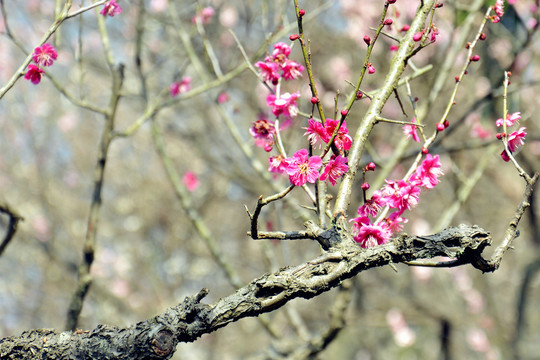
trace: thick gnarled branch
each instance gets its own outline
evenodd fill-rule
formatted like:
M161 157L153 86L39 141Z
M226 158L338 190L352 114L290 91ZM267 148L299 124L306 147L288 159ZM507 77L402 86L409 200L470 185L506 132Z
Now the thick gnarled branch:
M277 272L266 274L254 280L233 294L223 298L212 305L200 303L207 293L205 288L196 296L188 297L178 305L153 318L124 329L102 325L91 331L64 332L60 333L50 330L30 330L17 337L10 337L0 340L0 359L23 359L46 358L69 359L75 358L96 359L108 358L113 353L117 359L170 359L178 342L191 342L199 337L246 317L251 317L275 310L295 298L312 298L340 285L343 280L353 277L364 270L389 264L442 256L459 259L463 257L471 258L470 253L480 255L485 247L491 244L491 235L480 227L464 225L446 229L435 235L421 237L404 235L387 244L367 249L360 248L351 241L341 241L339 246L311 261L295 267L286 267Z

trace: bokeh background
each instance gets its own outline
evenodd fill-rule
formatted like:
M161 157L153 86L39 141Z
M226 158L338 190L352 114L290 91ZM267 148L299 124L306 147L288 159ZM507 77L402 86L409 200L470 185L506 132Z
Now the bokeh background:
M293 1L213 1L135 0L119 2L124 12L105 21L115 62L125 64L125 80L115 122L117 132L130 128L148 109L147 105L165 98L153 119L163 134L166 151L180 177L191 172L199 180L194 189L186 192L201 221L210 230L214 245L204 242L177 196L157 151L149 120L128 136L115 138L108 154L91 287L77 327L88 330L102 323L124 327L155 315L205 287L211 291L205 301L211 303L235 291L216 258L216 253L246 283L266 272L308 261L321 253L318 244L308 241L283 242L255 241L246 236L250 223L244 206L253 209L259 195L269 195L289 184L288 178L265 176L252 165L259 163L265 170L269 154L256 146L248 127L261 116L271 116L265 101L267 90L247 67L231 29L252 61L262 60L272 44L297 32ZM0 258L0 337L11 336L32 328L64 328L67 310L76 284L93 189L93 175L105 117L73 103L60 90L95 107L106 107L111 93L111 75L105 61L96 11L65 21L49 41L58 49L58 60L38 86L21 78L0 102L0 197L23 216L18 232ZM536 201L519 226L521 234L495 274L483 274L469 267L446 269L411 268L401 265L362 272L351 282L352 294L344 316L347 325L317 357L324 359L537 359L540 353L540 259ZM487 39L475 47L482 60L472 64L462 83L449 118L450 124L430 152L440 154L445 174L436 188L423 193L404 230L410 234L429 234L449 225L476 224L490 231L497 245L521 198L525 186L514 167L499 157L502 146L495 138L495 119L502 117L503 70L512 70L508 99L510 113L520 111L528 133L526 144L516 158L529 173L539 169L540 133L536 116L539 106L537 2L523 0L507 6L501 23L486 25ZM378 23L384 2L314 1L299 4L307 12L304 22L317 84L327 114L333 114L336 94L339 107L344 105L362 68L366 50L363 39ZM181 344L173 359L250 359L281 358L326 328L338 289L309 300L297 299L266 317L276 331L272 337L258 319L243 319L191 344ZM433 67L409 83L416 110L430 135L443 113L466 57L465 42L474 40L489 1L444 1L433 20L440 34L435 41L411 60L411 68ZM4 1L0 43L0 82L5 85L53 22L55 9L62 1ZM377 190L385 179L400 179L422 146L404 138L401 126L382 122L374 128L364 155L366 163L374 160L379 167L365 179ZM261 227L276 230L302 230L302 213L311 216L309 200L302 191L293 191L288 202L277 202L263 209ZM370 58L377 71L364 80L362 90L373 91L383 84L396 41L383 35ZM407 122L416 116L405 85L386 104L383 116ZM396 38L414 15L418 1L398 1L387 14L395 23L384 31ZM300 115L282 135L290 154L308 143L303 134L308 119ZM289 92L300 91L299 109L306 114L312 111L307 76L284 85ZM366 98L356 104L346 121L353 134L369 103ZM170 83L191 76L191 90L173 99L168 93ZM229 80L207 84L217 77L213 61L226 74L242 65L246 69ZM145 103L136 60L138 38L141 45L140 57L149 103ZM191 19L207 6L215 11L207 23L196 25ZM359 180L348 213L353 217L362 199ZM191 56L196 56L207 76L200 76ZM303 61L296 43L290 58ZM0 229L5 232L8 217L0 216ZM86 1L74 1L73 9L90 4ZM193 45L191 55L186 49L185 38ZM249 158L239 145L251 149ZM13 38L25 45L20 50Z

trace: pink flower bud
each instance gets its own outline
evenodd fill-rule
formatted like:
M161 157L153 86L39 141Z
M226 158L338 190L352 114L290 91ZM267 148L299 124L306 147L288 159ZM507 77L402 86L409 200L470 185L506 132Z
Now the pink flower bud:
M428 154L429 150L425 147L422 147L422 153L424 154Z
M318 98L314 96L314 97L311 98L310 101L312 104L316 104L320 101L319 100Z
M299 37L299 35L297 34L293 34L289 36L289 40L293 41L298 39Z
M388 4L394 4L396 1L397 0L387 0Z
M341 110L341 114L343 117L347 116L348 112L346 109L342 109L344 110Z
M487 36L485 33L481 33L479 37L479 39L483 41L484 40L488 37Z
M478 55L473 55L472 57L471 55L470 61L475 62L479 61L480 60L480 56Z
M299 12L299 16L301 17L305 15L305 10L304 9L300 9Z
M365 43L369 46L371 42L371 40L369 36L365 35L363 39Z
M459 76L455 76L455 81L458 82L459 82Z
M410 28L411 27L407 24L405 25L404 25L400 31L405 32L409 30Z
M357 100L362 98L364 94L360 91L359 90L356 94L356 98Z
M443 123L444 127L447 128L448 128L449 124L449 122L446 118Z
M370 63L367 64L368 73L371 74L375 73L375 69L373 65Z
M500 140L505 137L505 133L497 133L496 136L497 139Z
M393 20L391 19L385 19L384 24L384 25L388 25L388 26L393 24Z
M368 171L374 171L376 167L376 164L374 162L370 162L367 166Z
M361 187L364 191L368 190L370 187L371 186L367 183L363 183Z
M436 128L438 132L439 130L439 132L444 130L445 128L444 124L440 123L437 123Z
M420 41L423 35L423 32L418 32L413 35L413 40L416 42Z

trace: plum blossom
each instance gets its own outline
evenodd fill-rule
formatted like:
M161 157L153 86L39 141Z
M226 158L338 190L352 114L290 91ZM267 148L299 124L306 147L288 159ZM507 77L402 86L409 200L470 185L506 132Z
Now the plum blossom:
M292 158L287 158L287 166L286 171L289 176L291 183L297 186L303 186L306 182L315 183L319 177L318 169L322 166L322 159L318 156L309 156L307 149L301 149L294 154Z
M47 42L39 47L36 47L32 56L34 62L40 66L44 66L46 67L51 66L58 56L56 51L54 47Z
M325 143L329 140L328 135L325 128L321 123L317 121L312 118L311 117L308 121L309 126L307 128L303 128L307 131L303 135L308 135L308 139L311 145L314 146L320 141L319 148L321 148L323 142Z
M274 157L270 157L268 160L269 162L269 166L268 171L274 173L286 174L286 169L288 165L287 161L283 155L280 154Z
M385 186L382 191L382 193L386 199L386 204L392 208L398 209L401 213L402 212L411 208L417 205L419 196L421 190L419 186L414 184L409 183L404 180L395 181L385 180L387 184Z
M520 129L511 133L507 138L507 146L510 153L513 153L520 147L524 144L524 139L527 134L525 131L526 129L525 127L521 127ZM501 154L502 159L507 162L511 159L505 149Z
M336 156L332 155L331 159L324 169L320 177L321 182L328 179L334 187L339 178L348 171L347 158L340 155Z
M276 131L274 124L265 119L260 119L253 122L252 126L249 130L250 133L254 138L258 147L262 147L268 152L272 150L274 143L274 135Z
M105 3L103 9L99 13L105 17L108 16L113 17L116 15L120 14L122 12L122 8L117 4L116 0L111 0Z
M198 186L199 186L200 182L197 176L193 173L194 172L188 171L184 174L182 181L184 185L187 189L191 192L195 191Z
M290 54L291 50L290 46L282 42L274 44L274 49L271 56L266 56L264 60L256 63L255 66L259 68L264 81L270 82L273 84L277 84L280 78L282 77L286 80L296 79L300 77L305 68L298 63L288 58Z
M408 179L415 185L422 186L430 189L435 187L439 182L438 178L443 174L441 167L441 163L439 159L439 155L432 156L431 154L427 154L426 159L424 159L420 166L417 167L416 172Z
M403 131L404 133L407 137L407 139L411 137L412 135L413 140L416 142L420 142L420 139L417 133L417 126L416 126L412 124L408 124L403 126ZM416 119L414 117L411 121L411 123L415 123L416 121Z
M343 150L347 151L351 148L352 142L352 137L348 133L346 122L344 121L339 129L337 134L334 140L334 143L339 150ZM339 125L339 121L331 119L326 119L325 123L325 127L328 137L328 141L330 140L332 135L335 130L335 128Z
M359 243L362 248L367 248L387 243L391 236L391 231L383 224L367 224L362 224L359 226L353 226L353 231L357 234L353 236L354 240Z
M190 84L192 79L188 76L181 78L183 79L179 82L174 82L170 85L169 90L170 95L174 98L175 97L190 90L191 86Z
M215 13L215 10L211 7L205 7L196 15L192 18L192 23L195 24L198 22L205 25L210 23Z
M296 101L300 96L300 93L298 92L292 94L288 93L284 93L278 98L273 94L269 94L267 97L267 105L272 108L272 112L276 117L280 115L284 115L284 117L289 119L296 116L298 112L298 109Z
M504 0L496 0L496 1L493 7L492 7L496 15L492 15L490 18L493 23L496 23L500 22L500 18L504 15Z
M375 190L372 195L371 198L366 200L363 205L358 208L358 214L366 217L368 216L375 217L380 209L385 205L385 201L382 195L380 190Z
M521 112L516 112L512 114L507 113L506 119L504 119L500 118L496 120L496 126L499 127L503 125L504 123L508 127L512 126L521 119Z
M25 79L30 81L34 84L36 85L40 83L41 79L41 77L44 72L41 68L33 64L29 64L28 66L28 70L25 75Z

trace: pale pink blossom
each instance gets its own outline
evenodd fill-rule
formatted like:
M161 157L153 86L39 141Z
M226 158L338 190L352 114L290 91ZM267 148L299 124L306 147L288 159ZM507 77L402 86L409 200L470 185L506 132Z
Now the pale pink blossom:
M298 110L296 100L300 97L300 93L298 92L292 94L288 93L284 93L278 98L273 94L269 94L267 97L267 105L272 107L272 111L275 116L283 115L286 118L291 118L297 116Z
M215 13L215 10L211 7L205 7L196 15L192 18L192 23L196 23L199 22L202 24L206 24L210 23Z
M170 85L169 90L170 96L175 97L190 90L191 86L191 77L183 77L181 81L179 82L174 82Z
M286 169L288 165L287 161L283 155L280 154L274 157L270 157L268 160L269 162L269 166L268 171L274 173L286 174Z
M192 192L196 190L200 183L200 182L197 176L193 172L189 171L187 171L184 175L182 181L184 185L188 190L188 191Z
M113 17L116 15L120 14L122 12L122 8L117 4L116 0L111 0L105 3L103 9L99 13L105 17L108 16Z
M328 179L333 186L335 185L338 179L348 171L347 158L340 155L336 156L332 155L331 159L324 169L320 177L321 182Z
M292 183L297 186L303 186L306 182L315 183L319 177L318 169L322 166L322 159L318 156L309 156L307 149L301 149L294 154L292 158L287 158L287 166L286 170Z
M37 64L41 66L51 66L58 56L56 51L54 47L48 43L46 43L41 46L35 48L33 55L33 61Z
M412 124L408 124L403 126L403 131L404 133L407 137L407 139L411 137L412 135L413 140L416 142L420 142L420 139L417 133L417 126L416 126ZM413 118L410 122L415 123L417 119Z
M501 118L497 119L496 122L496 126L499 127L503 125L504 123L508 127L512 126L521 119L521 112L516 112L512 114L508 113L505 120Z
M283 78L287 80L296 79L302 76L302 72L304 71L304 66L303 66L292 60L286 59L281 66L281 67L283 74Z

